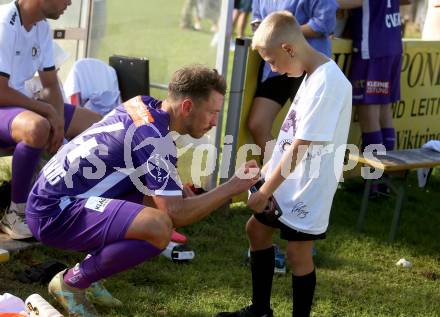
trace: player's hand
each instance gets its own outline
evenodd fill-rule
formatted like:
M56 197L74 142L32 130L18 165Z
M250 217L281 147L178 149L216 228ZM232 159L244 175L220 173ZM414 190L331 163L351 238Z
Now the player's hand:
M59 148L63 144L64 136L64 119L60 117L58 113L52 108L47 111L46 118L49 122L51 127L51 130L48 144L47 149L50 154L54 154Z
M264 211L268 205L269 203L269 197L264 194L260 191L251 194L246 205L256 213L260 213Z
M232 190L235 196L236 195L246 191L260 179L260 169L257 164L255 160L252 160L245 163L240 167L232 178L228 181L228 185Z

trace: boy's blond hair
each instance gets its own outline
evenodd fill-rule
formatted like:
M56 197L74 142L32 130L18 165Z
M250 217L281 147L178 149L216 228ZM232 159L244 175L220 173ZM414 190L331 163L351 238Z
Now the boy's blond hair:
M288 11L279 11L270 14L261 23L253 36L252 45L252 49L267 49L281 47L281 44L286 43L294 44L304 39L300 27L297 22L295 17Z

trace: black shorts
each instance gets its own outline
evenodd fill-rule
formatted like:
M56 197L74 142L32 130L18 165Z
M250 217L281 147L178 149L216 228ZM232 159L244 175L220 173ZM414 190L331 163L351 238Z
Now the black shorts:
M253 216L261 223L265 225L273 228L280 229L280 238L284 240L291 241L311 241L325 239L326 237L326 232L317 235L305 233L301 232L289 227L281 222L277 219L274 220L273 218L269 219L267 218L265 213L254 213Z
M297 78L295 77L289 77L285 74L268 78L262 83L261 80L263 73L264 66L264 62L261 62L258 78L258 82L256 92L254 97L261 97L269 99L274 101L278 103L281 107L284 106L289 98L293 100L298 90L305 75Z
M252 12L252 0L234 0L234 9L239 10L239 11L248 13Z

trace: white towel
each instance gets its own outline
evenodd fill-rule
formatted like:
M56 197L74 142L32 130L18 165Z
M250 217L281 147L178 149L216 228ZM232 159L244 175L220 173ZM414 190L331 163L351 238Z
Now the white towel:
M25 305L23 300L13 295L8 293L4 293L3 295L0 295L0 312L12 312L21 313L25 311Z
M437 152L440 152L440 140L430 140L421 147L423 148L430 149Z
M119 105L120 101L120 95L119 91L104 91L100 92L92 93L89 98L82 107L89 109L98 113L102 115L105 115L115 108L115 107Z
M418 184L420 188L424 188L426 185L429 173L431 169L429 168L418 168L417 171ZM440 140L430 140L422 146L422 148L429 149L438 152L440 152Z

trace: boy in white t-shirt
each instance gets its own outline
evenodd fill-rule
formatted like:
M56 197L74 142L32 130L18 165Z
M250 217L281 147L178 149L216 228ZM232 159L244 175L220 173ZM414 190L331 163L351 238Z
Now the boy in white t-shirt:
M265 18L254 35L252 46L271 67L273 71L296 77L306 74L281 128L271 160L261 169L266 182L248 198L248 206L255 212L246 225L246 232L250 243L253 296L251 305L233 313L222 312L216 316L274 316L270 306L271 289L274 267L274 249L272 243L272 236L276 229L280 229L281 238L287 240L287 255L292 271L293 305L293 316L309 316L312 304L316 282L316 277L312 254L313 241L325 238L332 201L342 170L351 115L352 101L351 85L337 65L331 60L311 47L304 38L294 16L290 12L283 11L272 14ZM266 206L274 199L277 203L277 215Z

